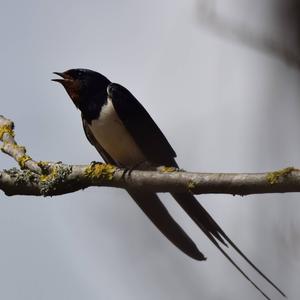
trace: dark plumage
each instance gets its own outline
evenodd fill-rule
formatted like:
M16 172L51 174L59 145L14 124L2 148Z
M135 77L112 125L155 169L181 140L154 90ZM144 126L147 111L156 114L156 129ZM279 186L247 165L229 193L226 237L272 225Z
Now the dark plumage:
M175 160L176 154L159 128L145 109L127 89L118 84L112 83L104 76L96 72L85 69L72 69L62 73L54 72L62 78L53 80L62 84L76 106L81 112L83 125L87 138L107 163L115 164L120 167L131 168L137 168L141 165L156 166L163 165L167 166L178 167ZM155 193L132 190L127 191L138 205L157 227L172 243L189 256L197 260L205 260L204 256L197 248L195 244L171 216ZM173 197L205 234L222 253L265 297L269 298L236 264L227 254L221 246L231 245L251 266L281 294L285 296L283 292L262 273L239 249L228 237L192 194L187 193L172 193Z

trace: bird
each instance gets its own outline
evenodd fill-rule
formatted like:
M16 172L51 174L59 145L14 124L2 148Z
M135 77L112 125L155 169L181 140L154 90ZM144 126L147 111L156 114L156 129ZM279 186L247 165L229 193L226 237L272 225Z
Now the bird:
M128 89L117 83L111 82L107 77L93 70L81 68L75 68L62 72L52 72L60 77L52 80L62 85L76 107L81 113L83 129L88 140L97 150L105 162L127 170L138 169L147 169L164 166L180 168L175 160L176 154L169 142L158 126L143 106ZM225 249L230 246L257 272L284 297L286 297L283 291L258 269L227 235L189 190L185 192L170 192L173 198L234 267L267 299L271 298L245 273L227 253ZM165 237L185 254L198 261L206 260L206 258L193 241L172 217L156 193L129 188L126 190L139 207Z

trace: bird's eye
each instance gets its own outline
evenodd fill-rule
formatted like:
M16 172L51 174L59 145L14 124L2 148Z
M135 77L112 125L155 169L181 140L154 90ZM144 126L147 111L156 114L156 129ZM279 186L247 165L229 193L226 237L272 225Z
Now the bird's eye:
M77 71L77 75L76 73L77 77L78 78L82 78L83 76L83 72L81 71Z

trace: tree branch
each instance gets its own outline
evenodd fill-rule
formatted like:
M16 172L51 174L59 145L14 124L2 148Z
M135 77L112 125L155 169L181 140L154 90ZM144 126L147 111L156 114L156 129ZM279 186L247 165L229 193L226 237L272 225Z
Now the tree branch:
M148 190L155 192L182 192L188 190L194 194L204 194L217 193L237 195L241 195L269 193L300 192L300 170L290 167L278 171L265 173L197 173L187 172L167 167L161 167L154 171L145 171L135 170L129 172L111 165L94 162L88 165L69 165L61 163L45 162L36 162L27 155L25 147L18 145L14 138L13 122L0 115L0 140L3 144L1 150L16 160L21 168L0 171L0 189L7 195L22 195L51 196L60 195L73 192L93 186L105 186L112 187Z

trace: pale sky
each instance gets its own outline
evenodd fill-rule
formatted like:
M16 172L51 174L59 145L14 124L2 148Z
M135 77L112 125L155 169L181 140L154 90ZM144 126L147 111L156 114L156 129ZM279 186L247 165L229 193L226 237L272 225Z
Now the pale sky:
M138 1L134 0L114 1L9 1L1 0L0 4L1 72L1 114L15 121L17 140L27 147L29 155L35 159L80 164L100 159L97 153L86 140L81 125L80 114L76 110L62 87L50 81L53 71L63 71L70 68L85 67L101 72L111 80L127 87L143 104L163 131L178 154L178 163L186 170L210 172L259 172L300 165L299 147L300 103L299 72L276 58L212 32L198 21L199 0ZM182 254L159 233L124 191L106 188L91 188L81 192L52 198L28 197L8 197L1 193L0 212L0 297L7 300L58 299L86 300L133 299L190 299L262 299L255 289L233 268L168 196L164 196L166 205L208 258L207 262L197 262ZM285 291L291 300L299 297L300 247L299 193L283 195L276 194L242 197L234 197L226 195L202 195L199 199L225 231L254 262ZM257 31L276 36L272 29L271 1L227 1L215 1L225 16ZM242 262L243 267L262 288L275 300L281 297ZM13 167L16 163L0 153L0 169Z

